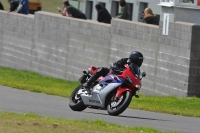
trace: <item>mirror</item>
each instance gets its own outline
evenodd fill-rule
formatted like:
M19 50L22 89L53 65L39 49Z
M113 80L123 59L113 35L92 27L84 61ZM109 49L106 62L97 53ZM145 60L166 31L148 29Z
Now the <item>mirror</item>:
M146 72L143 72L142 74L142 78L146 76Z

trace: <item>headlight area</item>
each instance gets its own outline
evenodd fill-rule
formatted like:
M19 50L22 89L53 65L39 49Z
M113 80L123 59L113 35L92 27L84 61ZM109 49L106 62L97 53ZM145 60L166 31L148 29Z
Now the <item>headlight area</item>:
M141 89L141 85L137 85L135 86L139 91Z

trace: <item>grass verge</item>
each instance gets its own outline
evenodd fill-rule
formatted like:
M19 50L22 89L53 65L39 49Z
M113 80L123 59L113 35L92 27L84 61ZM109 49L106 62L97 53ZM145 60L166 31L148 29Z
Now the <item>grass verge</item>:
M2 85L25 90L30 90L28 91L43 93L65 97L69 97L71 93L79 84L78 82L68 81L45 76L39 74L34 72L22 71L15 70L13 69L0 67L0 84ZM194 117L200 117L200 99L198 98L192 97L184 98L168 97L146 96L140 95L140 96L139 100L133 97L132 101L129 107L131 108L149 111L165 113L177 115L180 115Z
M32 113L21 115L22 114L17 114L5 112L0 111L0 119L1 117L0 126L0 133L34 133L38 132L43 133L73 133L103 133L115 133L120 131L120 133L137 133L141 132L146 133L163 133L160 131L156 130L152 128L144 127L138 127L134 128L130 127L126 127L120 126L115 124L107 123L101 120L94 120L96 121L88 120L69 120L56 118L44 117L38 116ZM167 132L170 133L176 133L174 132Z

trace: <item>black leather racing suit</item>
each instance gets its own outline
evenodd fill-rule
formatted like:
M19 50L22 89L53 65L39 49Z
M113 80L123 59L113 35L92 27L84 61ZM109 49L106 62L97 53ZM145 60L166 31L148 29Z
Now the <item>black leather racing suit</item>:
M87 82L83 84L83 88L84 87L87 89L92 85L94 81L96 81L99 77L103 76L104 78L110 71L110 69L106 67L99 67L96 73L93 75L91 77ZM122 59L117 61L112 64L111 68L113 71L118 70L122 71L126 68L125 67L124 65L128 63L127 62L128 58L122 58Z

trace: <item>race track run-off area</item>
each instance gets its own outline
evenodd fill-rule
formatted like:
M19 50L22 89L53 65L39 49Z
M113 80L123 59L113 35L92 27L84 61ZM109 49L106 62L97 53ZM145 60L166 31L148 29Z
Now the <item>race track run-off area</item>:
M199 133L200 129L199 122L200 124L200 119L196 118L180 116L166 114L144 111L140 110L128 109L119 116L112 116L108 115L107 111L103 110L87 109L81 112L75 112L70 109L68 105L68 99L66 98L31 92L22 90L14 89L8 87L0 86L0 110L5 111L20 113L34 113L41 116L46 116L62 118L71 119L100 119L107 122L115 123L121 125L134 127L137 126L146 126L154 128L159 130L166 131L175 131L193 133Z

